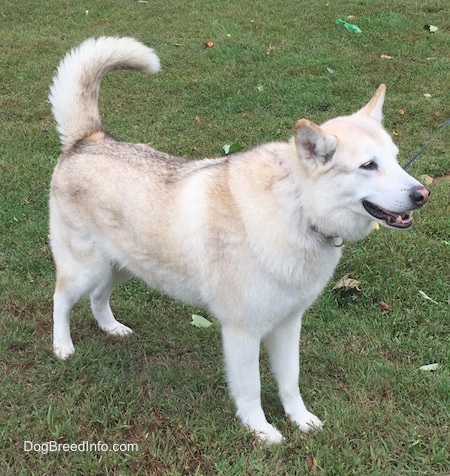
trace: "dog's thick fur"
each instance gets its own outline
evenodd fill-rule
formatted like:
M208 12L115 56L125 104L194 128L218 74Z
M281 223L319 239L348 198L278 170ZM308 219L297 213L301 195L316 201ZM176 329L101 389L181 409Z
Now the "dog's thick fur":
M103 127L97 106L101 78L108 72L119 67L157 73L160 61L153 50L130 38L91 38L69 53L61 63L51 89L50 100L62 142L62 153L51 183L50 210L51 244L58 276L54 298L54 352L63 359L74 352L69 325L71 308L83 296L90 296L92 311L101 329L113 335L126 335L132 330L115 320L108 301L114 287L135 275L150 286L183 301L208 308L221 323L227 376L239 419L266 442L279 442L283 437L265 418L260 399L259 352L261 340L266 345L286 415L303 431L322 426L320 420L306 409L299 391L299 341L302 315L328 282L341 255L341 242L363 238L372 230L375 221L393 228L408 228L412 222L410 211L424 204L429 192L396 163L397 148L381 125L385 86L381 85L369 103L355 114L330 120L320 127L305 119L298 120L292 141L270 143L224 158L190 161L164 154L145 145L116 141Z

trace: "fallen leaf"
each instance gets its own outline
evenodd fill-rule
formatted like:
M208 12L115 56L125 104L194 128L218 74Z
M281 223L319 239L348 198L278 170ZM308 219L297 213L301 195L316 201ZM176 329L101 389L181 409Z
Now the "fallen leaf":
M192 325L199 328L207 328L211 326L212 324L211 322L202 316L194 314L192 316L191 326Z
M358 20L356 19L358 18L354 15L351 15L347 16L346 20L350 22Z
M389 312L390 308L390 307L386 302L382 301L381 300L380 305L381 309L385 312Z
M438 369L440 365L437 363L433 363L435 364L430 364L421 366L419 369L425 371L434 371Z
M277 48L269 44L268 48L266 52L267 55L271 54L271 53Z
M439 304L439 303L427 295L424 291L420 290L418 292L420 296L427 300L435 304Z
M328 67L326 68L327 70L330 74L334 74L336 72L334 70Z
M332 290L336 290L341 289L346 291L351 290L361 291L360 287L361 283L358 281L352 278L351 274L346 274L338 281L332 289Z
M373 222L373 229L375 230L379 230L380 228L380 226L378 222Z
M235 143L223 145L222 150L224 151L225 155L227 155L243 150L243 148L239 143L235 142Z
M203 44L204 46L208 48L212 48L214 46L214 42L212 41L205 41Z
M400 134L398 130L393 130L393 132L392 132L394 136L399 136L399 134Z
M393 56L383 54L379 57L382 59L390 60L393 59Z
M196 122L199 123L201 122L201 120L199 116L196 116L195 119Z
M404 115L406 111L404 110L406 109L400 108L399 111L400 114L403 115Z
M421 441L419 439L414 441L408 446L408 449L409 453L414 454L420 452L422 449Z
M436 26L432 25L425 24L427 25L424 25L423 29L429 31L431 33L433 33L439 30L440 29Z
M424 95L425 99L426 97L427 99L432 97L432 95L428 93L425 93Z
M306 457L306 463L308 470L313 470L317 465L316 466L316 461L313 455L307 454Z
M335 23L337 24L341 24L345 27L347 31L355 33L362 33L361 29L356 25L351 23L349 23L339 18L338 18Z
M426 185L431 185L433 182L433 177L430 176L426 174L424 174L420 176L421 181Z
M183 46L183 44L177 43L174 44L175 47L179 47Z

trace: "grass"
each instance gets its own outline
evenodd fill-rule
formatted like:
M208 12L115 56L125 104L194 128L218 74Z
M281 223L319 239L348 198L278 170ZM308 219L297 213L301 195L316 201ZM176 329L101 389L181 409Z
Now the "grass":
M264 354L262 360L264 406L269 417L287 438L285 443L272 447L261 446L237 424L223 375L219 326L198 330L189 324L191 313L205 314L156 293L134 280L115 291L112 304L119 318L136 332L123 340L106 336L96 328L85 301L74 309L73 334L78 353L63 363L51 354L51 299L55 275L47 240L47 200L49 179L60 149L46 97L55 66L67 50L87 37L114 34L134 36L155 47L162 60L163 73L153 78L131 72L116 72L104 81L101 103L105 123L115 135L126 140L148 142L161 149L190 158L220 155L222 145L236 141L247 147L275 139L287 140L299 116L320 122L334 116L352 112L364 105L379 82L388 84L385 125L400 146L402 164L450 117L450 92L448 86L450 27L447 0L425 3L417 0L289 2L228 1L220 2L131 1L59 2L52 0L18 0L0 9L1 46L0 209L0 466L2 475L44 475L86 474L111 475L387 475L419 475L450 474L450 448L449 217L449 180L435 181L430 202L416 216L415 229L404 234L381 230L359 243L348 245L334 278L304 319L301 385L306 402L325 422L324 431L304 437L284 420ZM442 177L450 173L447 129L410 168L412 175ZM85 442L123 445L116 451L102 451L102 446L86 451L24 451L24 442L78 444ZM361 284L361 292L350 294L331 292L332 283L349 271ZM354 13L362 35L350 34L334 20ZM423 372L420 365L440 363L437 372ZM441 28L433 35L421 29L427 23ZM203 41L214 41L213 48L204 48ZM432 302L419 295L420 290L437 302Z

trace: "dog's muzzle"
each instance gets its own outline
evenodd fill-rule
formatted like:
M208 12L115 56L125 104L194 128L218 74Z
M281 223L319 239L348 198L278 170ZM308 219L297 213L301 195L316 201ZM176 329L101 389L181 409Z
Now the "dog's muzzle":
M426 203L430 194L429 190L421 185L414 187L410 190L411 207L410 210L404 211L393 211L384 209L367 200L363 200L362 204L365 210L372 216L378 220L382 221L387 226L393 228L398 228L402 229L409 228L412 224L412 210L420 207Z

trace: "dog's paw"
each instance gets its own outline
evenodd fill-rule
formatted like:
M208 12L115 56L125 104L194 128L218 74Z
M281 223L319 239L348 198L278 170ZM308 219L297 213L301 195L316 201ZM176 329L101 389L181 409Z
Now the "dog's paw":
M303 413L292 420L298 427L302 432L307 433L312 431L319 430L324 426L320 419L310 412L306 410Z
M63 360L67 358L75 352L75 349L72 342L71 344L62 345L58 344L59 345L54 345L53 348L54 353L58 358Z
M260 441L266 444L274 444L281 443L284 439L282 435L275 427L268 423L262 428L257 430L253 430L257 437Z
M250 417L244 418L240 417L241 421L249 430L253 432L260 442L268 444L273 444L280 443L283 439L282 435L274 426L267 422L263 412L262 408L257 408Z
M101 327L104 331L111 335L118 336L123 336L133 333L132 329L116 321L116 322L110 325Z

